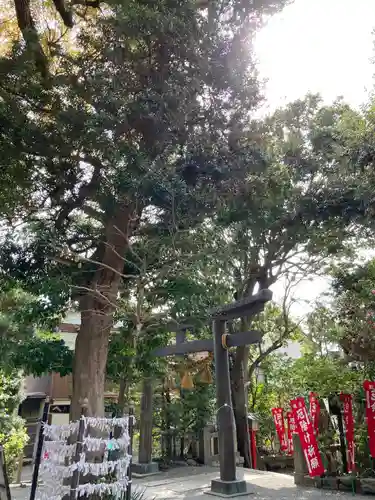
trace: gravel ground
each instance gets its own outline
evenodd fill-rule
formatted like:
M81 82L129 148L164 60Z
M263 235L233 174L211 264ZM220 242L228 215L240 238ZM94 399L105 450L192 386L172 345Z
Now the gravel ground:
M219 497L205 495L205 491L209 490L211 480L218 477L218 469L203 467L181 467L146 478L133 480L133 488L145 489L148 498L158 500L194 500L215 498ZM334 499L341 500L353 499L353 494L313 489L304 489L295 487L292 476L262 471L244 471L240 469L237 477L246 479L249 486L249 495L235 498L247 498L257 500L285 500L289 499L308 500ZM17 500L25 500L29 498L30 490L29 486L25 488L11 487L12 499ZM370 497L356 495L355 500L369 499Z

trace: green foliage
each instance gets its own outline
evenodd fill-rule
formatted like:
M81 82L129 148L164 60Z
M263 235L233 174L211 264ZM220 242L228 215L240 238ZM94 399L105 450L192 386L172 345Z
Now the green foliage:
M131 494L131 500L146 500L146 489L137 487L138 488L133 488Z
M23 420L18 417L14 417L11 426L9 425L6 431L0 430L0 442L3 443L8 477L10 480L14 480L19 464L19 460L22 459L22 452L29 439Z
M73 353L65 344L63 340L50 334L46 334L38 333L23 341L15 343L8 342L5 347L8 351L10 365L23 370L25 374L37 376L52 372L59 373L62 377L72 372L73 358Z
M0 348L3 354L0 365L2 369L11 370L22 370L26 374L37 376L53 371L59 373L63 376L71 372L73 354L59 337L48 332L37 331L33 322L34 317L29 315L38 299L17 288L11 288L0 293ZM43 321L43 316L39 316L39 321Z
M0 266L4 276L37 297L48 297L44 311L35 306L35 314L53 317L63 312L71 300L78 302L91 329L99 323L89 318L104 315L109 327L119 299L130 299L144 276L143 257L150 242L155 251L153 236L169 239L169 243L156 245L155 260L146 264L147 283L140 283L145 294L151 295L157 281L160 300L179 290L201 286L199 296L204 297L203 284L180 275L185 254L176 235L188 236L214 212L221 200L231 196L244 179L263 166L258 150L251 145L240 149L233 147L232 134L247 127L249 113L256 108L261 99L250 43L255 27L261 24L263 16L277 11L287 3L283 0L244 4L236 0L228 2L210 2L209 9L202 11L194 1L161 0L153 2L131 0L113 4L84 30L77 28L74 39L74 50L57 41L53 46L54 66L47 85L42 85L21 44L15 45L11 56L0 60L1 83L0 125L0 154L6 164L4 179L15 177L22 187L15 191L15 200L1 199L0 213L4 220L5 241L0 250ZM148 272L168 268L161 257L165 249L170 259L170 273ZM150 315L150 307L137 317L137 327L144 323L144 315ZM195 312L199 305L190 292L190 309ZM76 353L85 355L95 364L96 353ZM103 363L99 370L91 369L102 380ZM17 230L12 224L15 220L22 223Z
M303 349L305 353L314 354L320 356L324 356L328 354L332 348L337 348L337 343L340 337L340 328L336 319L333 310L318 303L314 310L306 317L306 327L307 333L304 339Z
M308 396L310 391L317 392L320 397L327 397L331 393L344 391L356 395L362 384L365 375L360 371L354 371L341 359L337 359L331 355L321 356L314 354L308 353L295 360L276 354L270 357L262 366L265 373L265 382L258 382L254 376L250 390L249 408L259 415L261 421L260 428L260 439L269 444L273 443L275 436L275 430L270 408L281 406L290 412L289 401L298 396L303 396L308 404Z
M338 340L348 355L354 359L366 363L375 361L375 295L371 292L375 287L375 260L371 260L363 264L339 267L334 270L335 279L333 284L335 296L334 309L339 327L339 331Z
M21 400L20 389L22 379L16 371L12 371L7 373L2 370L0 372L0 442L4 447L7 470L11 479L16 471L20 455L28 439L23 420L17 414L19 404Z
M156 425L163 428L163 421L167 421L171 430L172 428L177 436L183 436L187 433L191 433L197 438L200 431L213 419L215 407L215 386L212 384L205 384L194 379L194 389L190 390L180 390L180 395L171 397L171 402L167 404L165 415L159 411L162 405L160 400L156 402L157 406L155 418Z
M353 393L361 383L361 378L362 374L352 370L343 360L332 358L331 356L321 357L317 357L311 354L306 354L295 361L283 364L277 371L272 380L276 387L282 390L282 383L286 384L288 380L295 396L300 395L307 396L310 390L316 392L323 397L327 397L329 393L339 391Z

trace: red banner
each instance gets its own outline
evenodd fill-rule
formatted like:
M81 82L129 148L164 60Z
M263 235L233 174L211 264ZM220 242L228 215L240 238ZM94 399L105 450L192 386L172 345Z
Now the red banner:
M375 458L375 383L367 380L363 382L363 386L365 391L366 399L366 411L367 423L370 454L372 458Z
M288 451L289 455L293 455L294 451L293 442L293 436L296 432L296 427L293 412L289 412L287 413L288 431Z
M355 469L355 455L354 432L354 419L353 414L352 395L340 393L340 398L343 403L343 416L346 436L347 446L347 452L348 472L353 472Z
M313 429L316 435L318 435L319 427L320 404L319 401L318 396L315 392L310 392L309 397L310 409L311 421Z
M324 475L324 469L316 438L314 432L306 407L305 402L303 397L299 397L290 402L294 416L297 429L310 476L313 477Z
M283 413L283 409L281 408L273 408L272 413L274 420L275 425L277 434L280 442L280 447L281 451L285 451L288 450L288 445L286 437L285 428L284 418Z

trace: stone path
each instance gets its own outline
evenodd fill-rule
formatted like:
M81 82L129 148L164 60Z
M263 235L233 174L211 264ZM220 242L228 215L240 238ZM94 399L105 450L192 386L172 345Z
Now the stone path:
M218 478L218 470L213 468L189 468L175 470L145 479L137 481L137 488L145 488L149 499L165 500L170 499L180 500L217 499L220 497L210 496L203 493L209 489L211 479ZM330 499L344 500L353 499L353 494L325 491L315 489L309 490L295 487L292 476L260 471L248 471L238 470L238 477L246 479L249 485L249 495L234 498L261 500L285 500L290 499L307 500ZM358 500L366 498L358 495L354 498Z
M196 500L203 499L208 500L220 497L210 496L203 493L209 489L211 479L218 478L218 469L205 467L182 467L142 479L134 479L133 488L145 490L147 499L164 500ZM250 495L234 498L261 500L322 500L326 499L337 500L363 500L372 498L358 495L354 497L349 493L334 492L322 490L296 488L293 483L293 477L285 475L260 471L245 471L238 469L238 478L244 477L249 485ZM30 487L25 488L13 487L11 491L13 500L28 500L30 492Z

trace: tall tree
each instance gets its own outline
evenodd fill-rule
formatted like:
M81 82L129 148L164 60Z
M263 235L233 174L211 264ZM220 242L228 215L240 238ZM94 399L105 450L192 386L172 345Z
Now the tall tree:
M16 46L11 57L0 61L2 73L7 75L1 82L0 118L4 124L1 140L9 167L6 175L19 179L18 202L4 204L3 215L12 221L22 221L21 231L9 230L2 251L2 269L35 292L47 296L56 310L66 308L71 299L78 301L81 314L81 325L76 344L72 408L72 417L78 417L80 397L88 397L89 414L103 414L104 377L109 338L119 295L134 274L134 263L129 264L126 253L131 250L132 240L148 232L185 230L199 223L221 197L229 196L240 183L243 173L242 164L247 163L246 173L257 166L255 158L248 149L243 154L229 145L233 129L240 130L244 119L260 100L248 43L260 17L282 6L284 1L244 5L240 2L212 2L208 17L197 10L194 2L169 0L153 2L142 1L116 6L89 31L78 33L75 52L60 52L58 66L48 88L42 87L31 67L26 64L22 47Z
M339 101L329 107L322 107L318 96L308 96L303 100L298 100L263 120L251 122L246 130L236 136L234 144L238 151L249 146L258 153L258 163L263 163L266 167L251 174L228 203L222 205L216 220L222 243L224 264L235 291L235 298L240 299L252 295L259 288L268 288L286 273L298 275L312 273L322 269L328 256L337 255L348 250L347 240L353 236L353 223L358 209L352 205L352 210L348 210L344 200L352 195L351 190L358 181L347 166L346 144L339 132L354 114L349 107ZM247 456L246 385L248 373L249 347L239 347L236 352L232 373L233 394L239 446L243 456ZM240 324L232 327L245 330L250 327L245 317Z

